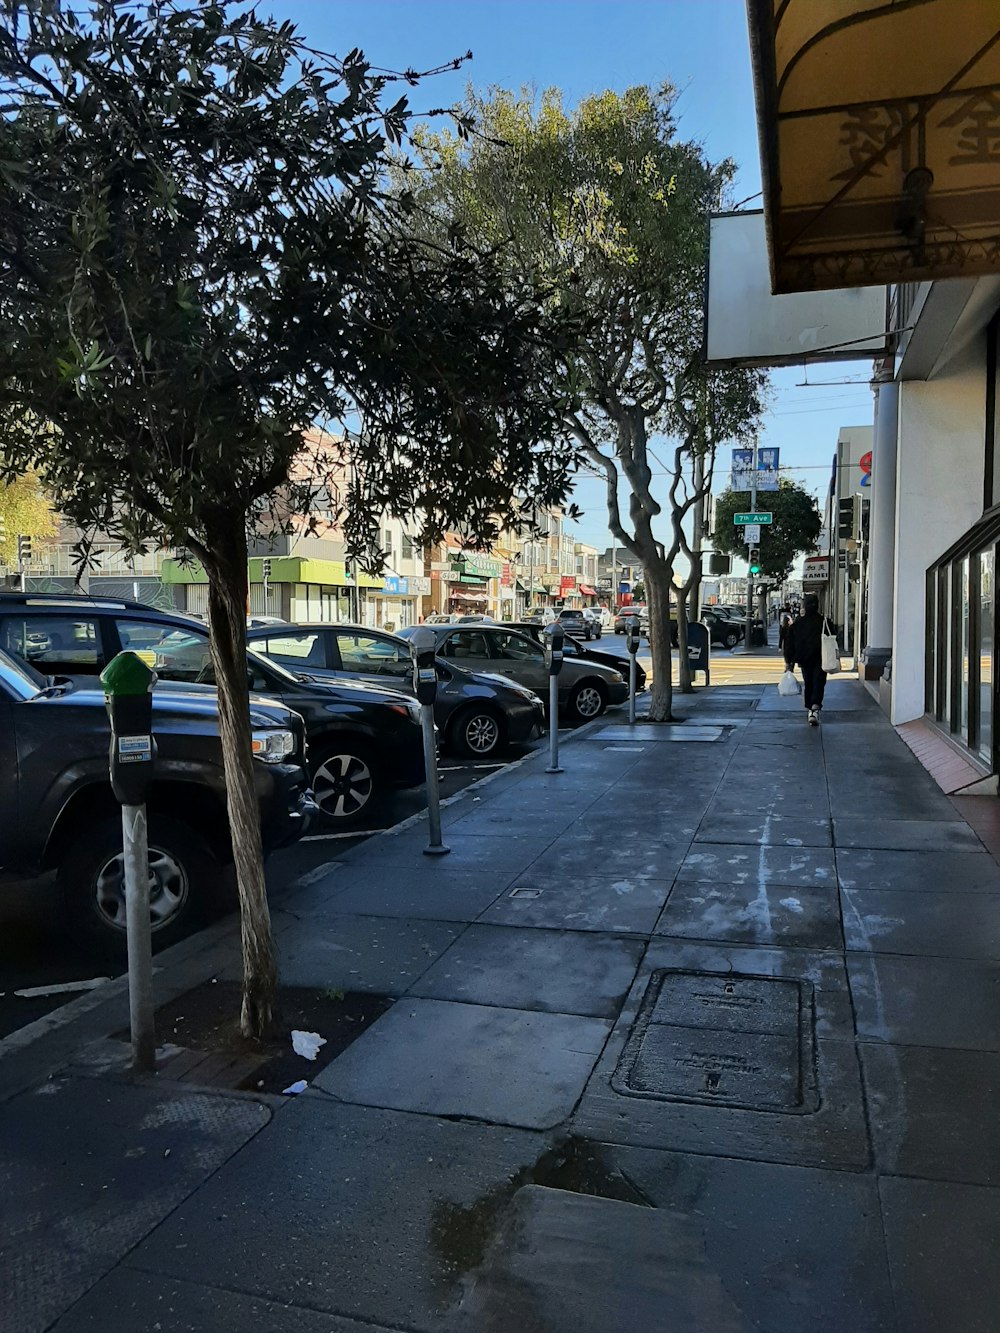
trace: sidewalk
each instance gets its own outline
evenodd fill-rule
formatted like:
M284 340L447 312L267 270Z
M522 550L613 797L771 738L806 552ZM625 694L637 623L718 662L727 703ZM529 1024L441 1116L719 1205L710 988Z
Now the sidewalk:
M859 683L832 680L820 730L807 728L799 700L781 700L773 686L717 686L676 702L688 720L669 728L605 718L563 745L564 774L547 776L539 754L466 794L446 811L447 858L424 857L425 825L369 840L276 903L284 982L392 995L397 1002L295 1099L263 1099L124 1077L106 1058L100 1010L32 1048L35 1085L18 1092L27 1066L0 1060L1 1324L6 1333L163 1330L359 1333L363 1329L509 1333L966 1332L998 1328L1000 1216L1000 871L996 860L898 737ZM232 929L221 944L190 947L163 975L173 989L238 972Z

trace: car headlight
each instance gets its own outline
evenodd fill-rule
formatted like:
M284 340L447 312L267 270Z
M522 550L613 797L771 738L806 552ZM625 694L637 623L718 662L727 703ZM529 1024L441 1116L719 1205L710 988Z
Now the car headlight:
M626 677L621 673L612 669L612 679L617 683L625 683Z
M293 754L295 747L295 737L290 730L267 729L252 731L252 750L254 757L266 763L279 764Z
M410 720L419 725L421 722L421 705L415 700L404 702L394 702L387 705L391 710L396 712L402 716L408 716Z

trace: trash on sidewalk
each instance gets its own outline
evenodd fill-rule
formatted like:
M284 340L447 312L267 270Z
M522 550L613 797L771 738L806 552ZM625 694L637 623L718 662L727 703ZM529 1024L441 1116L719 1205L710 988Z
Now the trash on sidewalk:
M13 992L16 996L23 998L39 998L95 989L110 981L109 977L102 976L88 980L60 983L55 983L50 985L18 989Z
M298 1080L282 1090L282 1095L296 1095L300 1094L306 1090L308 1086L308 1080Z
M299 1030L292 1030L291 1035L293 1048L296 1054L312 1061L316 1061L320 1047L326 1044L326 1039L321 1037L318 1033L306 1032Z
M801 688L797 679L789 669L783 673L778 683L778 693L783 697L792 697L798 695Z

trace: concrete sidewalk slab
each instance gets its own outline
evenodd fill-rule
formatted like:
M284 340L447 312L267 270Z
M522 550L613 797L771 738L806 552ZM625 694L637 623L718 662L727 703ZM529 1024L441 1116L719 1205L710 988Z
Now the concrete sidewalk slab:
M890 890L995 894L1000 888L1000 867L992 856L972 852L892 851L837 848L838 877L841 887Z
M859 1047L869 1105L876 1164L882 1173L994 1186L1000 1185L1000 1144L992 1111L1000 1099L1000 1053L862 1043Z
M846 956L859 1038L896 1044L990 1051L1000 1051L1000 1023L998 1019L998 997L1000 993L1000 963L964 960L852 953Z
M279 940L279 968L284 985L372 992L393 995L403 994L460 935L461 923L427 920L337 914L321 925L318 917L310 918L304 930L299 922Z
M995 1258L1000 1249L1000 1191L976 1186L891 1178L885 1178L878 1183L900 1330L911 1333L995 1333L1000 1302L1000 1269Z
M442 868L451 874L461 870L476 872L487 866L494 873L519 873L543 853L554 839L548 831L524 833L508 832L501 835L449 832L447 843L450 850L447 858L441 858ZM426 864L424 853L428 840L426 826L397 835L383 836L354 848L340 858L347 866L364 864L366 877L396 870L399 877L414 865Z
M250 1100L187 1093L182 1095L112 1082L62 1078L13 1099L0 1109L0 1274L0 1327L18 1333L39 1333L130 1251L137 1238L147 1234L271 1119L266 1107Z
M333 883L344 886L310 907L312 895L306 890L281 903L283 907L299 916L303 921L333 919L338 916L383 916L451 922L472 922L497 898L516 876L513 872L495 872L491 870L453 869L442 864L448 858L428 859L422 858L415 867L399 866L390 871L383 867L372 867L369 874L356 867L340 869Z
M929 850L969 852L984 852L984 847L972 828L963 820L909 820L877 819L841 816L834 821L837 847L869 849L891 849L915 852Z
M872 950L882 954L899 954L989 960L1000 960L1000 902L995 895L978 893L860 889L843 889L843 921L847 948L856 951Z
M695 843L752 844L817 847L828 847L832 845L831 821L826 817L773 814L758 811L749 814L717 813L711 820L707 816L695 836Z
M397 1333L397 1329L316 1311L303 1304L281 1303L217 1287L120 1268L103 1279L85 1298L53 1326L53 1333L109 1333L114 1329L131 1330L149 1329L161 1333L242 1333L255 1328L265 1333ZM109 1322L109 1311L114 1311L114 1323Z
M836 890L829 888L791 887L784 885L765 885L763 892L754 885L716 885L698 882L684 882L676 884L655 928L656 935L781 947L843 950L843 938Z
M431 999L464 1001L478 1004L616 1019L645 949L645 941L618 935L559 930L525 929L474 923L413 985L409 994Z
M833 852L825 849L762 844L758 846L700 843L695 845L685 858L678 873L678 880L683 882L732 883L752 883L760 887L772 884L830 887L837 885Z
M573 878L551 881L548 876L534 876L529 873L517 881L513 887L494 901L478 919L485 923L524 927L634 933L648 936L652 932L670 891L670 880L637 880L626 876L599 878Z
M610 1020L408 997L387 1012L315 1079L315 1086L344 1102L438 1116L458 1116L528 1129L551 1129L568 1119L612 1027Z

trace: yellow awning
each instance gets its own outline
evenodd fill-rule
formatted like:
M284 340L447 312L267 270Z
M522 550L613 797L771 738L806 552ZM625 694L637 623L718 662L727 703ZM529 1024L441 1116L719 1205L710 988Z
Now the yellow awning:
M971 277L1000 271L1000 4L995 0L748 0L773 291L777 293L876 285L960 276Z

